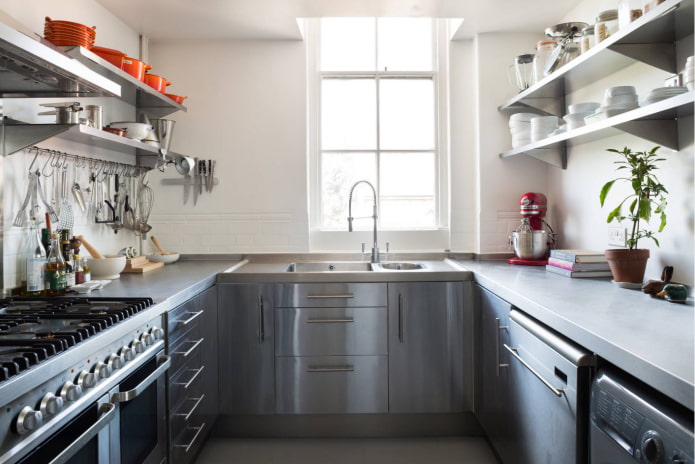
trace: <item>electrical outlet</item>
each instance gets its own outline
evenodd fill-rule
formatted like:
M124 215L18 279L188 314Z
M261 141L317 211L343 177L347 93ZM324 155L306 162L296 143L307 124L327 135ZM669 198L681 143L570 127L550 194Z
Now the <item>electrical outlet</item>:
M622 227L612 227L608 229L608 246L615 246L626 247L626 229Z

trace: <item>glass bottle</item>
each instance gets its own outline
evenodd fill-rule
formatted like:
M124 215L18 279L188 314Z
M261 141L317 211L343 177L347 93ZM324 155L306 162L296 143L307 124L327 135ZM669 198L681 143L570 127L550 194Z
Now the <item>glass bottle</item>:
M39 238L39 233L36 224L35 218L30 218L28 242L25 251L25 258L26 266L25 270L26 274L26 286L24 289L24 295L29 296L42 296L45 294L44 277L44 268L46 261L46 254L43 246Z
M50 255L51 239L51 232L50 228L42 228L41 231L41 243L43 244L45 251L46 256Z
M53 234L51 240L51 249L44 270L46 285L46 296L61 296L65 295L66 283L66 264L63 258L63 255L60 249L59 234Z
M81 257L79 254L75 254L73 258L73 266L75 281L76 286L85 282L84 277L84 270Z
M69 232L69 230L65 229L61 231L61 241L62 239L61 247L66 268L65 269L66 289L68 289L75 285L75 279L73 263L73 250L67 237L67 235L62 232Z
M86 257L82 259L82 264L83 272L84 282L90 282L91 280L91 270L88 264L87 258Z

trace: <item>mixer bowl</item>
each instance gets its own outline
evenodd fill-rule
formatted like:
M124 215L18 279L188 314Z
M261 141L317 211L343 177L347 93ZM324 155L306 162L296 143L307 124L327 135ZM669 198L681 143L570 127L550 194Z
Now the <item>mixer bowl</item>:
M549 249L548 246L548 233L544 230L534 230L532 231L515 231L510 238L510 245L517 257L521 259L532 260L537 260L547 258Z

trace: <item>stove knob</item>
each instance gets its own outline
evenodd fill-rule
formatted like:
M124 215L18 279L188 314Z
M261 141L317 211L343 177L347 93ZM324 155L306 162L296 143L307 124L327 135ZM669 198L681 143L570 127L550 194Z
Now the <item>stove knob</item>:
M649 430L643 435L641 447L642 453L648 463L656 463L661 462L664 454L663 443L662 439L659 434L659 433L653 430Z
M29 406L25 406L20 412L15 424L17 432L21 435L29 432L35 430L42 425L43 421L42 413L40 411L36 411Z
M61 397L57 397L52 393L47 393L42 399L40 405L40 410L43 415L47 416L51 416L56 414L62 409L63 405L63 400Z
M122 357L119 355L114 353L109 356L107 363L111 368L113 370L117 370L123 367L124 362Z
M135 339L130 345L133 350L134 350L136 354L142 353L145 349L145 343L140 340Z
M76 382L84 390L94 387L96 384L96 376L94 373L83 370L79 375Z
M144 333L140 336L140 340L142 341L148 346L153 344L155 340L152 334L148 333Z
M95 366L93 371L97 378L97 380L101 379L105 379L111 376L111 367L100 361L99 360Z
M60 392L61 397L65 401L73 401L78 400L82 393L82 390L80 386L73 383L74 382L67 381L63 386Z
M122 347L119 353L126 363L133 360L135 356L135 352L132 348L128 346L123 346L125 347Z
M153 336L155 340L163 339L165 334L163 329L158 327L153 327L150 332L152 336Z

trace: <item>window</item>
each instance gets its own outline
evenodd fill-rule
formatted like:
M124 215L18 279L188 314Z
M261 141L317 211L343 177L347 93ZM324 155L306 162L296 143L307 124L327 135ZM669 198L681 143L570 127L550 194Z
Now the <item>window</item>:
M312 22L310 41L310 69L316 70L310 78L309 94L314 96L313 117L310 109L310 142L312 154L312 221L318 230L346 230L349 192L356 181L366 180L373 184L378 194L379 228L389 230L426 230L440 228L443 224L445 182L442 170L446 166L442 140L443 129L440 115L442 98L441 58L438 53L437 20L421 18L324 18ZM352 208L354 217L372 216L372 190L361 184L354 191ZM367 230L373 226L370 220L354 222L355 229Z

